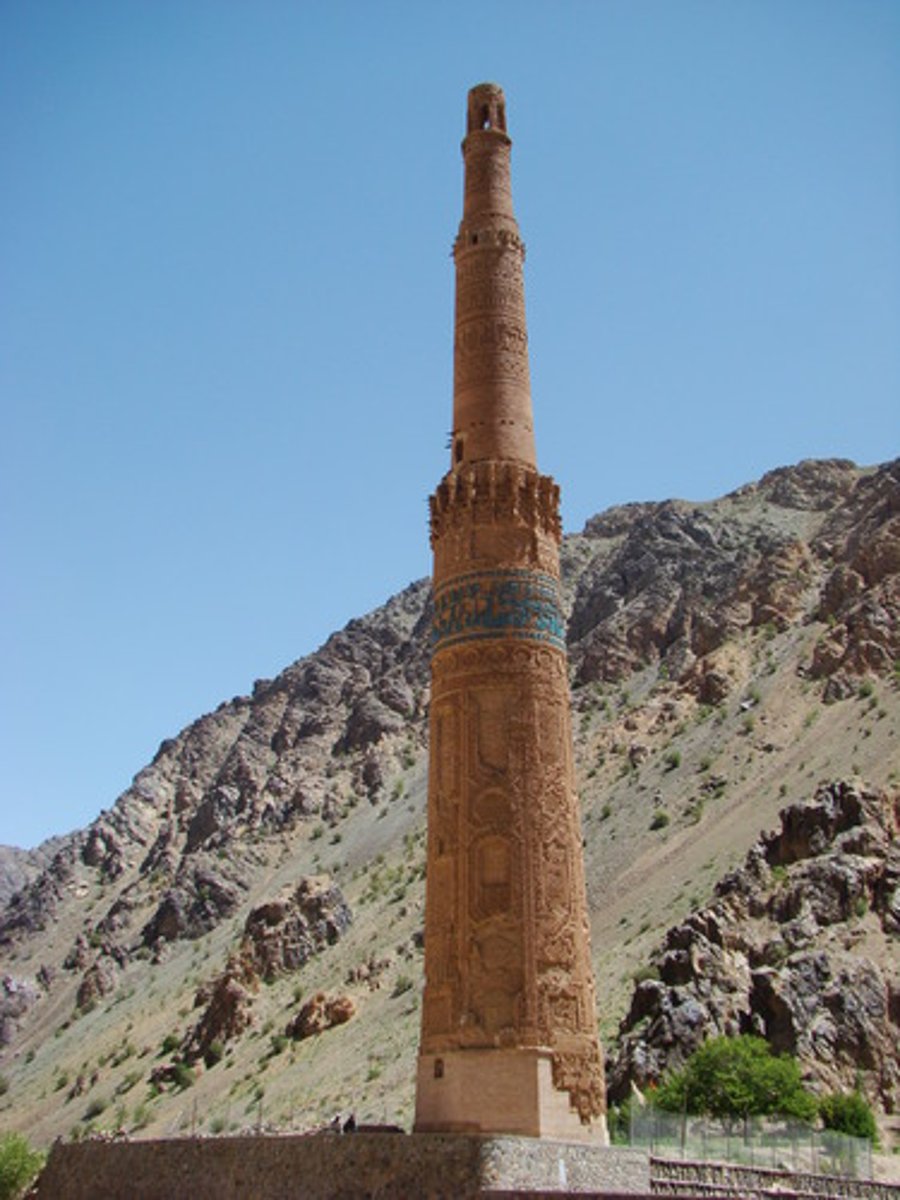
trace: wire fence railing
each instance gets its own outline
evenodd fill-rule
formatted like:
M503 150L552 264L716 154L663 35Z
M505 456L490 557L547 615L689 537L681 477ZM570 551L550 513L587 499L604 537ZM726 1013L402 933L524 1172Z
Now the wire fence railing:
M815 1127L800 1121L767 1117L729 1121L669 1112L650 1106L632 1105L630 1117L630 1144L648 1149L652 1155L696 1161L718 1161L776 1170L842 1176L859 1179L872 1179L872 1146L869 1140Z

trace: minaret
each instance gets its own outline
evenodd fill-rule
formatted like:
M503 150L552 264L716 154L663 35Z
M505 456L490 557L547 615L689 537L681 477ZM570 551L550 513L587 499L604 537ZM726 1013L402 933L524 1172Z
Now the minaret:
M434 603L425 932L425 983L416 1102L415 1130L518 1134L606 1142L605 1093L596 1019L578 803L575 790L564 623L559 590L559 488L537 470L531 408L523 282L524 249L513 212L510 181L510 148L502 89L484 83L469 91L463 216L454 248L456 279L453 424L450 468L431 500Z

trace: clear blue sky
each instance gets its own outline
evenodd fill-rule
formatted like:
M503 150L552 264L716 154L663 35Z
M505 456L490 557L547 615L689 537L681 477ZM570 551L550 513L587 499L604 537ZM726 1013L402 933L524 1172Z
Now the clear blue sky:
M452 241L459 218L466 89L487 78L504 85L514 146L514 191L523 238L540 465L561 482L567 529L612 503L675 496L704 500L800 457L842 455L869 464L898 454L900 372L900 4L893 0L485 0L479 4L193 0L7 0L0 9L0 338L3 712L0 716L0 842L27 845L86 822L111 803L166 735L318 646L331 631L429 571L425 499L445 468L451 397Z

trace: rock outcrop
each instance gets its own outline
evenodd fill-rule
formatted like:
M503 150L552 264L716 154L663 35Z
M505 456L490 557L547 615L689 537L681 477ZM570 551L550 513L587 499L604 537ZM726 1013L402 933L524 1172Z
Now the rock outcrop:
M278 899L254 908L246 919L241 955L260 978L271 979L288 972L299 970L311 956L337 941L350 927L352 916L340 890L328 877L308 877L301 880L296 889Z
M0 980L0 1049L11 1042L18 1027L18 1023L28 1010L40 997L40 988L31 980L18 978L6 973Z
M294 1040L301 1040L321 1033L329 1029L347 1022L355 1015L356 1010L355 1001L348 995L329 996L322 992L317 992L307 1000L285 1028L286 1035Z
M255 907L247 917L240 945L229 957L224 969L215 979L199 988L195 997L195 1008L202 1008L201 1015L184 1040L183 1055L186 1062L208 1059L215 1043L223 1044L241 1035L251 1025L253 1000L261 980L272 981L279 976L298 971L314 955L334 944L349 928L353 918L340 890L327 876L302 878L296 887L277 899ZM320 1015L324 1021L332 1010L327 1004Z
M860 1082L871 1099L891 1113L900 1105L900 961L897 951L900 908L900 795L874 794L846 781L822 785L811 802L785 808L778 831L763 836L751 850L743 866L717 884L715 901L672 928L652 961L651 975L636 984L629 1012L622 1026L619 1053L610 1066L612 1099L624 1099L633 1084L644 1088L678 1065L708 1036L753 1033L766 1037L775 1051L796 1054L808 1079L821 1090L851 1090Z

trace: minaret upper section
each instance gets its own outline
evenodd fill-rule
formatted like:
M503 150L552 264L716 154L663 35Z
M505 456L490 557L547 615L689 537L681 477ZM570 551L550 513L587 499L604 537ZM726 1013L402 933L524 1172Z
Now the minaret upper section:
M484 460L505 460L536 467L528 360L523 277L524 247L513 211L510 175L511 140L507 134L504 96L501 87L486 82L471 89L468 96L467 134L462 144L465 175L463 216L454 248L456 291L454 358L454 418L452 436L451 471Z

